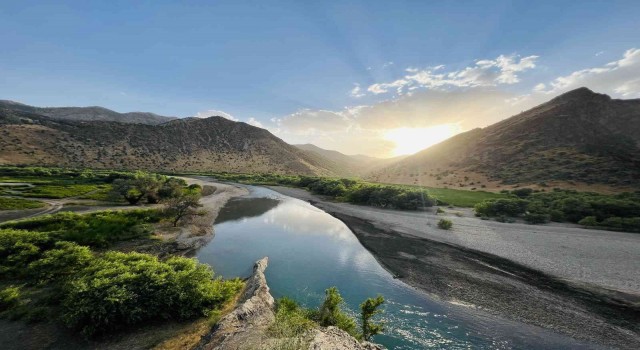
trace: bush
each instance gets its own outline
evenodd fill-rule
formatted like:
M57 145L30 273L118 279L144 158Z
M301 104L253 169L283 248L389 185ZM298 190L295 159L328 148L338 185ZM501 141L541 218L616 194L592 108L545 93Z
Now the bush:
M31 274L36 277L39 281L49 281L57 283L61 283L87 266L93 258L91 251L86 247L80 246L75 243L71 242L60 241L55 243L54 249L49 250L43 253L41 258L29 264L28 268Z
M587 226L598 226L598 222L595 216L589 216L585 217L578 222L580 225Z
M0 229L0 275L12 277L25 277L26 272L24 268L41 257L42 252L51 248L54 244L54 240L46 233L7 229Z
M358 336L356 329L356 323L354 319L342 311L341 306L344 302L344 301L336 287L331 287L325 291L325 299L318 312L318 322L322 327L335 326L345 331L354 337Z
M515 217L525 213L528 204L527 200L511 198L502 199L488 200L480 203L475 206L475 212L481 216L486 216L493 217L502 215Z
M527 223L532 224L541 224L548 223L550 220L550 216L549 214L529 212L525 214L524 219Z
M369 341L372 336L379 334L383 331L383 325L380 323L375 323L371 322L371 318L378 314L383 313L379 308L384 302L384 298L380 295L375 298L369 298L363 302L360 306L361 310L362 332L362 337L365 341Z
M314 327L315 323L311 320L309 311L301 307L293 300L287 297L284 297L277 300L276 308L275 321L269 328L269 334L274 337L279 338L289 338L296 337L304 333L308 330Z
M510 191L512 194L520 198L526 198L530 196L533 192L533 189L529 188L521 188Z
M114 242L124 240L149 236L152 231L148 224L158 222L160 218L160 212L156 210L133 210L129 211L105 211L86 214L81 214L66 212L14 222L2 224L0 228L9 228L42 232L49 232L53 236L61 240L73 241L79 244L100 247L105 247Z
M66 324L89 336L106 333L152 320L167 319L182 320L205 315L229 299L241 289L243 283L239 280L223 281L219 279L213 279L213 272L209 266L198 263L194 260L180 257L175 257L163 262L148 254L109 252L96 259L75 279L65 287L65 297L62 304L64 309L63 316Z
M14 286L10 286L0 291L0 311L8 310L19 303L20 297L20 288Z
M438 228L446 230L448 230L452 228L453 224L450 220L444 219L440 219L437 224Z

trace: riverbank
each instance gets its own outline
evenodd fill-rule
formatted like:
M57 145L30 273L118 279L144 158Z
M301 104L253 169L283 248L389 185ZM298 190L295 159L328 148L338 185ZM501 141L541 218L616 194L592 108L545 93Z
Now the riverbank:
M4 349L145 349L153 348L160 349L177 349L190 348L186 344L198 342L201 336L207 333L211 323L216 319L204 317L188 321L167 321L149 322L126 330L111 337L86 340L57 321L57 315L52 315L51 319L45 319L41 322L32 322L25 320L0 319L0 342ZM117 242L109 247L109 251L128 252L132 251L148 253L159 256L183 255L205 244L213 238L213 222L221 209L229 199L247 194L247 190L243 187L216 183L207 179L195 179L187 178L188 184L197 184L201 186L216 186L216 192L202 198L200 202L206 214L195 217L176 228L170 222L154 224L154 236ZM140 207L128 206L126 208L140 209ZM121 206L107 209L121 209Z
M640 252L640 236L560 226L536 226L481 221L463 210L448 210L447 218L455 223L452 231L439 230L435 224L443 216L432 212L409 212L386 210L329 201L300 189L281 187L269 187L283 194L307 201L346 223L361 242L387 269L409 284L438 298L474 307L508 318L552 329L575 338L618 348L640 348L640 334L639 283L637 263Z

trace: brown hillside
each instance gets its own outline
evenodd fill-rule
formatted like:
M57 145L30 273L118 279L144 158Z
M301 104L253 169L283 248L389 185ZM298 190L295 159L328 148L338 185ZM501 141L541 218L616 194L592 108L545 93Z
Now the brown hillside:
M18 164L83 167L117 169L141 169L163 171L211 171L292 173L314 175L333 175L330 171L323 168L315 161L298 149L286 143L265 130L243 123L230 121L221 117L179 119L160 125L133 124L99 121L78 121L56 120L36 114L11 110L0 110L0 164Z
M640 100L615 100L606 95L595 93L586 88L580 88L556 97L548 102L483 129L477 129L458 135L409 157L370 176L375 181L425 184L443 186L480 188L482 184L493 187L498 183L509 184L583 184L625 188L640 187Z

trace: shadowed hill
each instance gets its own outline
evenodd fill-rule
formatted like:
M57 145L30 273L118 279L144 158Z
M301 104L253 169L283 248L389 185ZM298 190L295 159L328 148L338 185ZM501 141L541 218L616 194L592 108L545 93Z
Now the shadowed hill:
M295 146L304 151L311 157L315 158L328 169L341 176L362 176L376 170L403 159L405 156L390 158L379 158L360 155L346 155L340 152L333 150L327 150L311 144L299 144Z
M535 184L545 182L598 184L616 187L640 187L640 100L617 100L603 94L597 94L586 88L579 88L559 96L539 106L485 128L473 130L460 134L420 152L371 175L371 179L384 182L425 183L442 186L469 187L494 181L509 184Z
M103 121L80 121L56 120L36 114L12 110L0 109L0 164L18 164L123 169L141 169L161 171L219 171L242 172L270 172L286 174L334 175L297 148L286 143L265 130L244 123L231 121L221 117L177 119L160 125L131 124Z
M33 113L49 117L53 119L64 120L91 121L114 121L124 123L137 123L155 125L163 123L178 118L162 116L153 113L145 112L136 112L120 113L101 107L96 106L86 107L36 107L12 101L4 100L0 100L0 109L5 109L9 110Z

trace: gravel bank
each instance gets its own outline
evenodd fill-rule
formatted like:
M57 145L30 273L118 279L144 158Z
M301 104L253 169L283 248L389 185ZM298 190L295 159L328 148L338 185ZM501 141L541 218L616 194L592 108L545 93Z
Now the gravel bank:
M271 188L283 194L308 201L346 223L366 248L370 250L384 266L410 284L437 297L473 306L513 319L553 329L576 338L614 347L635 349L640 348L640 236L636 234L589 230L563 225L535 226L515 223L509 224L481 220L473 217L470 210L444 208L447 213L438 215L432 212L403 212L332 202L303 190L276 186ZM437 229L436 222L444 216L453 221L453 229L448 231Z

